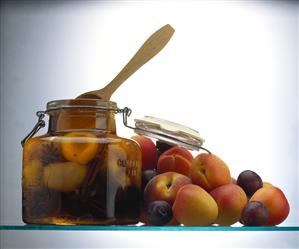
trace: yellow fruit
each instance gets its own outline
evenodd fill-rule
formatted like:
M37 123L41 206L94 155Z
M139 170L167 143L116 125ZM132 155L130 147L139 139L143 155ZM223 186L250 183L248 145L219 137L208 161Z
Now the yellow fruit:
M226 184L211 190L210 194L216 202L218 207L218 216L215 223L224 226L228 226L233 224L240 220L242 212L244 208L247 203L247 198L246 194L242 188L235 184Z
M67 160L81 164L86 164L93 158L94 158L98 151L100 145L97 140L97 138L94 134L86 132L70 132L72 133L67 133L63 138L61 142L61 147L63 155Z
M43 178L44 184L49 188L59 191L65 192L69 192L73 191L79 187L83 181L87 173L88 166L87 168L86 166L76 163L71 162L68 162L64 163L57 163L49 164L48 166L44 167Z
M187 184L180 188L176 196L175 202L172 207L174 217L177 221L186 226L205 226L210 225L216 221L218 214L218 208L217 204L211 195L202 188L196 185L191 184Z
M287 217L289 213L290 209L290 207L287 199L282 190L276 187L271 186L267 186L261 188L256 191L250 199L249 201L258 201L263 203L267 208L269 212L269 217L267 225L270 226L275 226L283 222Z

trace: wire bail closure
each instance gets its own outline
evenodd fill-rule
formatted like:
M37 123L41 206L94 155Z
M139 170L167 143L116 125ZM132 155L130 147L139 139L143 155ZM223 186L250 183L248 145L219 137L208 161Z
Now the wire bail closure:
M207 149L203 147L202 148L202 144L197 144L197 145L183 141L178 138L176 138L172 136L151 130L150 131L139 127L133 127L129 125L128 124L127 120L130 115L131 115L132 111L130 108L126 107L125 108L117 110L117 113L122 113L123 118L123 122L124 126L130 129L134 130L135 133L151 135L157 135L164 138L174 140L172 141L178 142L184 144L188 146L192 146L198 150L202 149L210 154L212 153Z
M23 148L24 146L24 144L31 138L42 128L46 125L44 120L43 120L47 111L37 111L36 114L37 118L38 116L38 121L30 132L25 138L21 140L21 144ZM132 111L130 108L126 107L122 108L124 109L116 108L118 109L108 108L95 108L97 109L101 109L115 111L115 113L122 113L123 120L123 124L127 127L131 129L135 129L135 128L128 125L127 124L127 117L129 117L131 115Z
M41 128L45 127L45 121L43 120L45 116L46 112L42 111L38 111L37 110L36 115L38 118L38 120L36 124L31 131L21 142L22 147L24 147L24 145L28 139L29 139L35 135Z
M150 131L139 127L135 127L128 125L128 117L131 115L132 111L130 108L126 107L122 108L124 109L116 108L118 109L108 108L95 108L97 109L101 109L113 111L117 114L122 114L123 122L124 126L130 129L134 130L135 133L151 135L155 135L164 138L172 140L172 141L182 143L188 146L192 146L198 150L200 149L204 150L210 154L211 154L211 152L205 148L200 145L202 144L195 144L180 140L180 139L169 135L154 131ZM35 113L38 118L38 120L36 124L27 136L21 141L21 144L24 148L24 144L31 138L42 128L46 125L44 120L43 120L47 111L39 111Z
M123 121L124 126L126 127L134 130L138 128L130 126L129 126L127 122L128 117L131 115L132 111L130 108L126 107L122 108L124 109L117 109L117 113L122 113Z

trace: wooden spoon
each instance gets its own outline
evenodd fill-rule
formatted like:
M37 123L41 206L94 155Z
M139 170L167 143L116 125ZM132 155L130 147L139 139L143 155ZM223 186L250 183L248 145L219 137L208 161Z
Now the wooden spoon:
M109 100L111 96L118 87L128 78L142 66L146 63L153 57L161 51L162 49L168 42L172 36L175 30L168 24L158 30L149 37L126 65L110 83L101 89L84 93L76 98L87 98L98 99Z

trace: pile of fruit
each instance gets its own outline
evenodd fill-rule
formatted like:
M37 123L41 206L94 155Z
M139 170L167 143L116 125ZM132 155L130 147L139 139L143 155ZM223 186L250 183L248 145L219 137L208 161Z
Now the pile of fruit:
M272 226L277 225L284 221L289 213L289 204L283 192L277 187L262 181L261 177L256 173L250 170L246 170L240 173L236 180L231 177L230 171L225 162L214 154L206 153L202 153L193 158L193 156L188 150L176 146L174 147L158 141L156 144L149 138L137 135L132 137L140 146L142 154L142 167L143 207L140 220L147 225L155 225L159 226L166 225L205 226L211 225L230 226L237 222L247 226Z

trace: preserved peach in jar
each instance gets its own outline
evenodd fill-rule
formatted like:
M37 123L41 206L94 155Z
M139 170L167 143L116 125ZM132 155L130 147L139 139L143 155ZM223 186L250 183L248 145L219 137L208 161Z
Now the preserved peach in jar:
M114 102L91 99L76 99L72 100L61 100L49 102L45 114L49 115L48 131L45 135L29 138L24 142L23 147L22 199L23 215L24 222L30 224L87 225L101 225L134 224L138 223L141 200L141 155L139 146L132 140L119 137L116 133L115 113L119 110Z

